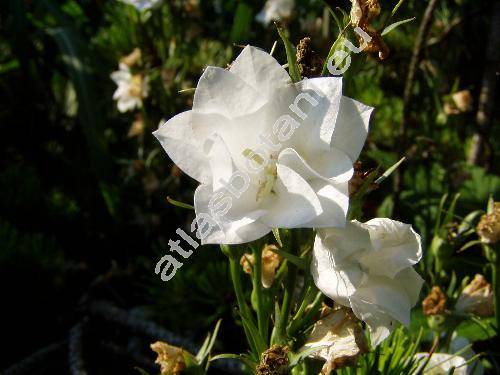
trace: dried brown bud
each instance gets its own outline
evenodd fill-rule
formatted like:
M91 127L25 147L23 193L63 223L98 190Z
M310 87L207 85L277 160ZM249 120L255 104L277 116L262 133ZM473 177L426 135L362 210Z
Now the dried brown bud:
M441 314L445 312L446 304L446 297L439 286L433 286L428 296L422 301L423 311L424 315L428 316Z
M271 250L278 248L274 245L265 245L262 251L262 269L261 278L262 284L265 288L269 288L274 281L276 274L278 268L281 261L281 256ZM250 274L251 272L251 265L255 264L254 255L246 253L241 257L240 261L240 265L242 265L245 273Z
M120 63L122 63L128 66L129 67L131 67L137 64L141 59L141 51L139 48L135 48L130 54L125 56L120 59Z
M274 375L287 374L289 361L288 354L288 347L284 346L274 345L262 353L261 360L259 364L256 368L256 375Z
M301 39L297 47L297 51L296 55L299 68L302 77L312 78L321 76L323 66L324 62L322 58L312 49L311 42L311 38L307 37Z
M383 40L379 32L371 26L371 22L380 14L381 8L378 0L351 0L352 4L350 15L351 19L351 25L354 27L359 27L371 37L371 41L365 46L364 51L371 53L378 53L379 59L383 60L387 58L389 54L389 49ZM363 38L358 35L359 43L363 45L364 41Z
M184 359L184 355L192 356L191 354L178 347L172 346L164 342L158 341L150 345L151 349L156 352L158 356L155 362L161 366L161 375L175 375L180 374L184 371L186 367Z
M482 275L476 274L473 280L464 288L459 297L455 306L456 311L471 313L483 317L493 316L494 308L493 295L491 286Z
M481 217L480 221L477 226L476 230L482 242L489 244L494 244L500 242L500 202L494 202L493 212L486 214Z
M374 169L363 170L362 164L359 160L353 164L354 172L353 176L348 184L349 194L351 196L355 194L361 187L364 183L366 179ZM373 182L370 187L371 189L375 189L379 186Z
M134 121L129 129L127 136L129 138L131 138L143 135L145 127L143 119L141 114L136 114L135 119Z
M367 345L360 325L358 320L350 310L343 307L332 309L325 306L322 311L322 318L316 322L311 333L304 346L307 348L319 347L326 346L312 354L311 357L322 359L326 361L322 369L321 374L330 374L331 371L345 366L354 364L359 356L367 351Z

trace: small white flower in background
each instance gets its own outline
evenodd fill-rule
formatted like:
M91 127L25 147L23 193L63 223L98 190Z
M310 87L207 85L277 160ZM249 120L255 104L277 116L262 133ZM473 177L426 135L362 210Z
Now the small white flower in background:
M160 4L164 0L121 0L122 2L133 6L140 11L144 11L152 8Z
M273 21L278 21L290 18L294 7L294 0L268 0L265 4L263 9L256 15L256 20L266 26Z
M117 85L118 87L114 93L113 98L117 103L118 110L123 113L129 111L142 107L142 100L148 96L148 86L147 79L141 74L133 74L130 70L129 66L123 63L119 63L119 70L112 73L111 78Z
M471 360L476 354L470 347L469 341L462 337L458 337L454 333L450 345L450 352L455 354L441 353L433 353L423 372L424 375L441 375L448 374L452 367L454 367L453 375L483 375L484 371L484 368L481 363L477 360L467 363L467 361ZM413 373L417 374L425 363L430 353L415 353L415 359L420 360L418 369Z
M316 286L327 296L337 303L351 308L356 316L367 323L370 330L372 346L376 346L385 339L395 327L395 321L399 321L406 325L410 323L410 310L417 303L423 280L412 267L422 258L422 252L420 236L414 232L410 225L388 219L377 218L364 223L356 221L348 222L345 228L318 229L314 245L311 270Z
M313 78L293 84L288 74L274 58L262 50L247 45L228 70L215 67L207 67L199 81L194 96L193 109L175 116L164 124L154 133L172 160L186 173L201 183L195 193L194 202L198 226L197 236L204 243L216 243L233 244L249 242L262 237L275 228L295 228L344 227L348 206L348 182L353 174L353 163L358 157L367 136L368 124L372 108L342 95L342 79L337 77ZM208 216L217 222L217 228L200 229Z

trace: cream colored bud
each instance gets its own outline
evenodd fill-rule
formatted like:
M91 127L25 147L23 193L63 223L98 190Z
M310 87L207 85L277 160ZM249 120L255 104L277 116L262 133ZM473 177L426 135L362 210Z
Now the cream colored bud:
M493 212L483 215L476 229L479 236L482 242L489 244L494 244L500 241L500 202L495 202L494 205Z
M281 256L271 250L278 248L274 245L265 245L262 251L262 267L261 278L262 284L265 288L269 288L273 283L276 276L276 273L281 261ZM244 272L251 275L251 265L255 265L254 255L246 253L241 257L240 261L240 265L242 265Z
M120 59L120 63L126 64L127 66L131 67L135 65L140 62L141 58L141 51L139 48L135 48L131 53L125 56Z
M167 343L158 341L150 345L151 349L156 352L158 356L155 362L160 365L161 369L160 375L174 375L181 374L185 370L186 366L184 358L184 355L188 355L194 358L194 356L181 348L170 345Z
M472 313L479 316L484 317L492 316L494 312L494 308L493 295L491 286L482 275L476 274L473 280L464 288L459 297L455 306L455 309L460 312Z

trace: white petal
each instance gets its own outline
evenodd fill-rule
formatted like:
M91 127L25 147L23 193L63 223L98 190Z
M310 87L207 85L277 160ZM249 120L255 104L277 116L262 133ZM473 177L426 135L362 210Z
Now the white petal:
M367 136L370 118L373 108L365 105L348 97L342 96L340 103L340 109L332 136L332 146L333 146L345 152L353 162L357 160L365 142Z
M369 250L371 245L368 231L363 224L356 221L346 222L345 228L327 228L317 230L317 238L321 239L320 243L314 243L319 245L323 244L322 252L328 252L330 259L330 263L335 267L343 267L347 264L356 263L359 256Z
M319 199L323 212L305 225L303 227L323 228L328 227L343 228L346 224L346 220L349 202L348 187L348 183L328 183L323 180L315 179L309 182Z
M229 71L235 74L262 95L269 98L273 95L278 87L289 84L291 80L287 72L279 63L276 59L266 52L260 49L247 45L242 51L231 65Z
M374 250L364 256L360 260L361 264L368 269L370 274L385 276L392 278L399 272L404 269L417 263L421 258L422 252L420 236L414 232L410 225L384 218L376 218L365 223L368 227L370 232L370 236Z
M269 196L268 200L263 207L267 210L267 214L262 217L262 221L272 228L289 228L300 227L322 213L321 205L317 196L309 184L297 173L288 167L277 163L277 178L274 187L274 191Z
M278 159L279 163L286 165L294 170L307 180L319 178L331 183L338 183L347 182L352 178L353 172L352 162L342 151L335 149L320 152L313 158L309 159L309 164L295 149L287 148L280 152Z
M211 186L207 185L201 185L196 189L194 198L196 215L205 214L209 215L218 225L214 226L214 230L206 237L201 239L202 244L239 244L253 241L262 237L271 231L272 229L257 220L266 212L263 210L249 210L244 213L238 212L233 205L230 210L226 215L217 218L213 217L209 207L209 203L212 198L214 193ZM233 204L237 198L231 197Z
M120 98L117 103L118 110L123 113L133 109L137 107L140 107L141 102L138 100L134 98L130 97L123 97L125 98Z
M395 277L395 281L399 283L405 290L408 296L411 306L415 306L419 299L421 288L424 282L422 278L412 267L408 267L398 273Z
M463 357L444 353L433 353L423 372L424 375L441 375L448 374L452 367L455 367L453 374L456 375L466 375L469 373L468 368L466 361ZM426 363L426 359L429 355L429 353L415 353L415 358L420 360L418 369L419 369ZM414 373L418 373L418 370L417 371Z
M356 265L341 268L343 269L331 268L331 262L329 263L328 253L320 250L316 250L316 244L311 263L311 272L315 284L321 292L338 303L348 307L350 306L349 298L354 292L355 294L356 287L361 281L363 275L361 270Z
M231 119L245 114L254 112L263 106L266 102L266 98L235 74L224 69L208 66L205 70L199 81L195 92L193 104L193 110L199 113L217 113Z
M329 149L331 142L333 133L339 111L340 102L342 95L342 78L338 77L325 77L319 78L306 79L296 84L300 91L309 95L318 101L315 106L303 99L298 102L298 107L308 116L304 119L304 123L299 129L296 136L303 137L307 145L306 148L308 153L313 153L319 149Z
M356 315L363 320L370 324L365 318L374 314L376 311L371 308L375 306L377 311L387 314L405 325L409 325L410 321L410 314L411 304L406 292L398 283L387 278L374 276L369 276L364 279L362 284L351 297L351 304Z
M207 156L203 153L202 146L199 141L194 135L191 124L191 111L187 111L177 115L162 125L153 134L158 139L169 156L185 173L202 183L212 183L212 174Z

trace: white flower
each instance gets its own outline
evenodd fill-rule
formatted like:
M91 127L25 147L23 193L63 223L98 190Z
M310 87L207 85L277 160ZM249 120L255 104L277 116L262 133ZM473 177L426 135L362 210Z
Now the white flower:
M357 159L366 138L371 108L341 95L342 79L337 77L308 79L293 85L288 74L275 59L262 50L247 46L227 70L215 67L207 67L199 81L195 92L193 109L177 115L164 124L154 133L170 157L185 173L202 183L196 190L194 200L198 224L198 237L205 243L219 243L234 244L252 241L269 233L272 228L319 227L344 227L348 205L348 182L353 173L352 163ZM215 231L213 221L218 222Z
M132 74L129 67L123 63L119 63L119 70L112 73L111 78L118 86L112 98L117 101L118 110L123 113L134 109L142 107L142 99L148 96L148 85L147 81L142 74Z
M455 367L453 374L456 375L483 375L485 369L479 361L473 361L470 363L466 363L474 357L476 353L470 348L470 344L466 338L459 337L454 334L450 345L450 352L456 354L440 353L433 353L423 372L424 375L441 375L448 374L452 367ZM430 353L416 353L415 358L420 361L417 369L414 373L419 373L420 370L425 363Z
M294 0L268 0L265 4L263 9L256 15L256 20L266 26L272 21L277 21L288 18L291 16L294 6Z
M420 236L414 232L410 225L388 219L376 218L363 224L357 221L348 222L345 228L334 228L318 230L314 245L311 270L316 286L326 295L338 303L351 308L356 316L367 323L370 329L372 345L376 346L388 336L395 326L395 319L406 325L410 323L410 309L416 304L423 281L416 271L412 268L422 257Z
M159 4L164 0L121 0L122 2L133 6L140 11L144 11L152 8Z

